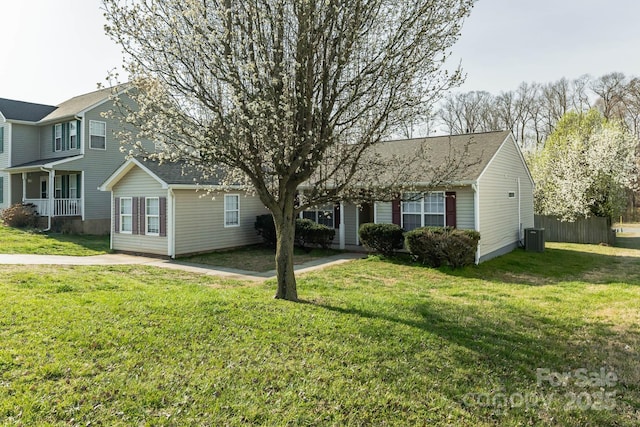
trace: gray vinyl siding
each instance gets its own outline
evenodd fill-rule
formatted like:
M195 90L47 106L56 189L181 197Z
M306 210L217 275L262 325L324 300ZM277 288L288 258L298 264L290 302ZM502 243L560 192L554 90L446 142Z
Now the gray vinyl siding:
M357 224L358 208L354 204L348 203L344 203L344 223L340 225L345 227L345 244L350 245L355 245L357 241ZM339 243L339 234L337 233L334 243Z
M113 197L167 197L168 190L162 188L161 184L141 169L135 166L130 172L117 183L113 190ZM136 234L138 235L113 232L114 220L112 217L112 249L117 250L162 255L168 255L168 237L152 236ZM167 204L167 210L171 209ZM109 191L104 193L110 195ZM167 218L169 218L168 211Z
M10 166L14 166L38 160L40 159L40 134L39 130L36 126L16 124L12 124L11 129L11 157Z
M479 208L480 216L480 251L481 257L494 252L499 253L502 248L513 247L519 242L521 228L533 227L533 204L532 185L524 163L513 140L510 138L502 145L479 179L480 204ZM508 197L509 192L515 192L515 197L511 198ZM521 201L520 206L521 218L519 223L519 196ZM520 194L518 194L518 178L520 182Z
M392 202L375 202L376 216L376 223L381 224L389 224L393 223L392 212Z
M10 205L22 202L22 180L20 174L14 174L10 176L11 183L9 184L11 189L11 199L8 203Z
M235 192L230 192L225 194L240 194L240 226L234 227L224 227L224 193L207 194L193 190L174 190L175 214L175 249L176 255L210 251L259 243L261 239L254 230L255 216L268 213L268 211L257 197Z
M68 150L54 151L53 146L54 141L53 130L56 123L65 123L71 121L71 118L63 121L42 126L39 129L40 151L40 159L53 159L77 155L81 154L81 150L79 146L77 149Z
M84 147L84 158L77 162L82 169L87 172L84 177L85 213L85 219L95 219L108 218L110 214L110 200L108 192L102 192L97 189L125 160L125 154L120 152L120 144L116 139L114 133L120 130L122 126L117 118L104 119L100 114L112 108L111 102L107 102L86 113L81 127L82 133L82 138L81 142ZM90 144L89 137L89 120L102 121L106 123L106 150L93 149L89 148Z

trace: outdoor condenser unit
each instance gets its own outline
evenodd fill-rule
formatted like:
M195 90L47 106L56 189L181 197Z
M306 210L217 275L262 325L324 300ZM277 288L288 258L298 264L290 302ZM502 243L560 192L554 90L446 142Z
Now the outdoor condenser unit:
M545 246L544 228L526 228L525 231L525 250L535 252L544 252Z

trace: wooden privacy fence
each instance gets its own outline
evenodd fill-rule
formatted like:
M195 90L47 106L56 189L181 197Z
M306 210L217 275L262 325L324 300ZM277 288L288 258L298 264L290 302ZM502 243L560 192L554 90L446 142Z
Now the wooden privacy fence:
M580 219L573 222L563 222L554 217L535 215L534 220L535 228L545 228L544 235L546 241L593 244L606 243L611 245L615 244L615 231L611 229L610 223L607 218L595 217L584 219Z

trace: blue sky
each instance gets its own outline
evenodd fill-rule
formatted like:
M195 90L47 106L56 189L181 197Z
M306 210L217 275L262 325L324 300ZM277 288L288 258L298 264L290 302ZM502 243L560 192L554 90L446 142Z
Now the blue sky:
M557 80L562 77L575 78L583 74L596 76L615 71L640 77L640 0L478 0L462 31L462 36L453 50L450 65L455 66L460 60L468 78L460 90L486 90L493 93L514 89L523 81L544 83ZM121 50L105 36L103 30L104 21L99 0L19 0L3 2L1 9L3 24L0 28L0 39L3 45L0 69L0 97L55 105L71 97L94 90L98 82L104 82L109 71L121 63Z

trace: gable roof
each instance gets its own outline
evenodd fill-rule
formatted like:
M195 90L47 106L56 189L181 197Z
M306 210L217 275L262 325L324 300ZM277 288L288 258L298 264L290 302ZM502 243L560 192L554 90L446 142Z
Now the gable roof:
M0 113L8 120L12 120L30 122L38 122L57 108L58 107L47 105L0 98Z
M49 122L63 119L75 116L108 100L113 93L118 92L123 85L102 89L92 92L74 97L59 104L55 110L40 120L42 122Z
M181 162L166 162L162 163L152 160L144 160L136 158L131 158L126 161L106 179L104 183L100 185L99 189L103 191L109 191L132 169L137 166L161 184L163 188L199 188L209 186L221 186L220 180L215 177L210 177L206 180L201 180L201 175L196 170Z
M410 159L417 151L424 151L425 155L429 160L431 165L435 166L450 163L452 158L465 155L469 163L455 173L455 184L470 183L476 181L489 164L502 145L511 135L509 131L496 131L491 132L409 139L384 141L372 147L373 153L383 158L390 158L394 156ZM425 183L433 181L435 177L429 176L429 172L424 170L408 170L412 175L421 176ZM392 175L396 172L390 168L388 180L392 181ZM415 167L423 168L422 164L416 163Z

